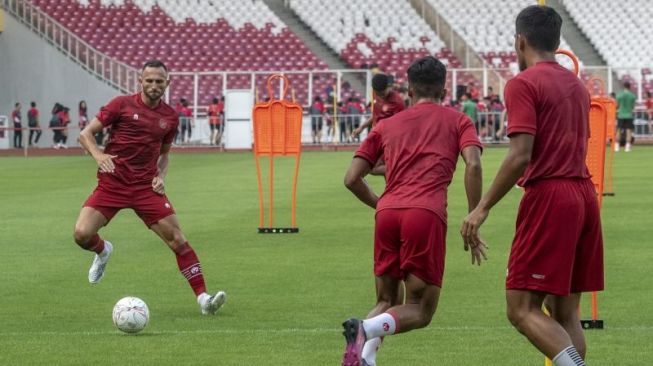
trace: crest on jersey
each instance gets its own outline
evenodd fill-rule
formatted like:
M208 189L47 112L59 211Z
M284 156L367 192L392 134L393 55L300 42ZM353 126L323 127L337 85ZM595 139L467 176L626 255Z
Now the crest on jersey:
M167 123L164 119L160 119L159 121L159 125L162 129L166 129L167 127Z
M133 116L134 121L135 120L138 120L139 119L139 115L135 113Z

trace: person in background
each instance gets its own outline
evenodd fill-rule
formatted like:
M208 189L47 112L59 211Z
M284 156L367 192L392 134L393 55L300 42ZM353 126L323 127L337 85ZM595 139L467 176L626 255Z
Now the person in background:
M21 104L17 102L15 105L15 109L12 111L11 118L13 123L14 131L14 137L13 142L14 148L22 149L22 123L21 108Z
M316 96L309 110L309 113L311 117L312 143L317 144L321 143L322 132L323 124L323 116L325 112L325 107L320 96Z
M62 139L60 147L66 149L68 148L67 144L68 132L68 126L71 122L70 113L69 114L70 109L67 107L63 106L60 112L59 111L59 115L61 122L61 139Z
M651 91L646 91L646 99L645 101L646 115L648 126L648 132L649 134L653 134L653 99Z
M627 81L623 83L624 89L616 96L617 104L618 132L619 140L617 144L615 144L615 151L619 152L620 145L624 145L624 152L630 152L631 150L632 139L634 127L634 109L636 101L636 95L630 90L631 86L630 82Z
M211 104L209 105L207 113L209 121L210 133L210 145L219 144L217 143L221 122L220 124L219 107L219 99L216 97L214 97Z
M53 133L53 148L58 149L62 147L63 136L62 131L62 122L61 118L60 113L64 107L59 103L55 103L55 104L51 112L51 118L48 126L52 129Z
M469 99L473 100L474 102L478 102L480 94L480 92L478 88L476 87L474 82L470 82L468 85L468 89Z
M78 111L79 121L79 125L80 131L84 129L88 123L87 109L87 105L85 101L83 100L79 102Z
M181 143L190 142L191 137L193 124L192 119L193 113L189 107L189 103L186 99L182 98L180 102L180 106L178 111L180 120L181 128ZM188 130L188 138L186 139L185 135Z
M478 107L476 102L474 102L471 93L467 93L462 96L461 99L462 102L460 106L462 112L468 116L472 121L472 122L476 127L478 133L480 133L480 129L479 129L477 116L478 112Z
M29 146L32 146L32 141L34 134L36 136L33 143L37 145L42 133L42 129L40 128L39 117L39 112L34 101L30 103L31 108L29 110L27 114L28 120L29 134L29 138L28 142Z

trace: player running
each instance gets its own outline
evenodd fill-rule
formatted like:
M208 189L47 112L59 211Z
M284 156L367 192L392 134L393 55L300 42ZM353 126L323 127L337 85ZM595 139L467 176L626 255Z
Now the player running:
M179 269L194 291L203 314L215 314L226 300L226 294L221 291L212 296L207 293L199 260L183 234L173 208L165 194L164 180L168 169L169 152L179 124L177 112L161 100L170 82L166 66L162 62L154 60L144 64L139 80L143 91L133 95L116 97L108 103L80 134L79 142L94 158L98 166L98 185L84 204L75 225L74 240L82 248L96 253L88 275L89 282L95 284L101 280L113 249L111 242L99 238L98 231L104 226L123 208L132 208L145 224L160 237L175 253ZM107 127L111 127L111 138L104 151L99 150L94 136Z
M446 229L446 196L460 153L466 163L465 180L469 209L475 207L481 197L482 181L480 156L482 148L474 126L468 117L459 112L442 107L439 103L445 94L446 67L433 57L425 57L414 62L408 70L409 89L412 100L412 107L389 118L374 128L357 151L345 178L345 184L359 200L376 210L374 254L374 273L376 277L377 304L365 320L350 319L342 323L347 344L343 360L344 366L375 365L376 352L382 337L428 326L437 307L444 269ZM372 191L363 178L384 153L386 166L386 189L380 198ZM485 255L485 245L480 243L471 247L472 263L480 264ZM403 280L406 286L406 304L397 303L398 283Z
M405 109L405 105L400 95L392 89L388 75L379 73L373 76L372 81L372 86L375 96L374 107L372 112L372 116L352 131L352 137L358 137L362 131L371 126L373 127L382 120L388 118Z
M471 246L482 244L478 231L491 209L517 182L526 189L520 204L515 236L511 251L506 282L507 314L512 325L558 366L584 365L585 341L578 314L581 292L603 290L603 246L599 210L596 194L585 162L589 132L590 97L584 85L575 75L556 63L554 53L559 45L562 19L554 9L544 6L530 6L521 11L516 20L515 46L521 73L506 84L505 95L508 119L509 152L501 166L490 189L464 221L461 230L465 243ZM541 309L544 302L550 310L551 317L546 316Z

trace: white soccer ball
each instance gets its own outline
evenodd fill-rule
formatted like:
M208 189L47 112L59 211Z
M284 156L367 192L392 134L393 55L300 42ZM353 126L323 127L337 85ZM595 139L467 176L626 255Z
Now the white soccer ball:
M136 297L124 297L117 302L113 309L113 323L118 329L126 333L137 333L144 329L149 320L149 309L144 301Z

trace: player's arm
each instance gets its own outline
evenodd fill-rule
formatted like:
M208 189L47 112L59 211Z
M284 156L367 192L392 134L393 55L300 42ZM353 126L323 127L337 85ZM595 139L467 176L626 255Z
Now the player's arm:
M463 149L461 154L466 165L465 169L464 182L468 203L468 212L472 212L475 207L477 206L480 201L482 193L482 177L481 154L481 149L477 146L468 146Z
M172 144L162 144L160 151L160 155L157 162L158 175L153 179L152 183L152 187L155 192L162 195L165 194L165 189L164 180L168 170L169 159L169 155L170 149Z
M534 135L523 133L518 133L510 136L510 140L509 151L488 191L481 199L477 206L465 219L462 226L461 233L465 241L471 245L476 245L481 242L478 234L479 228L483 223L487 217L491 208L507 194L514 186L518 180L523 174L530 161L532 153L534 141Z
M378 197L367 183L364 178L370 171L372 168L371 164L365 159L355 156L345 176L344 183L347 188L362 202L371 207L376 208Z
M357 137L362 131L370 126L371 126L373 118L374 117L369 117L365 122L361 123L359 127L358 127L352 131L352 135L353 137Z
M464 181L465 189L468 201L468 212L471 212L478 204L481 198L482 192L482 176L481 153L481 147L471 145L464 148L461 153L466 166L464 176ZM476 264L480 265L482 259L487 260L486 250L487 248L484 242L479 239L479 243L475 244L470 243L463 237L465 251L471 250L471 254L472 264Z
M78 141L87 152L93 157L102 173L113 173L115 169L115 166L112 160L117 155L109 155L100 150L95 139L95 135L103 130L104 127L97 117L93 119L80 133Z

